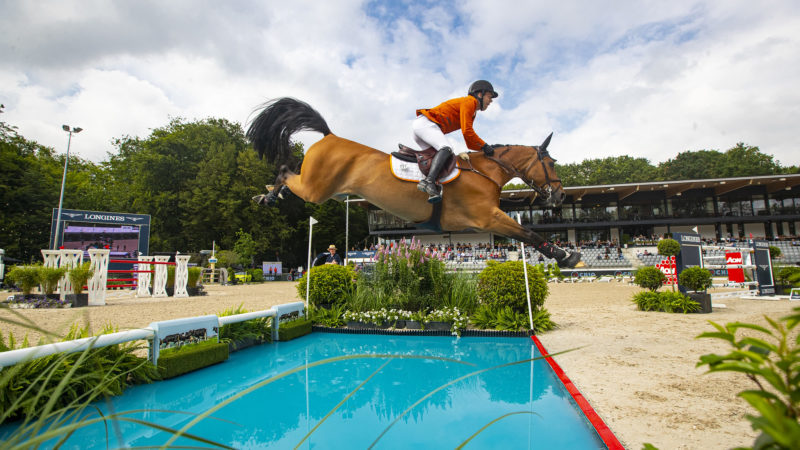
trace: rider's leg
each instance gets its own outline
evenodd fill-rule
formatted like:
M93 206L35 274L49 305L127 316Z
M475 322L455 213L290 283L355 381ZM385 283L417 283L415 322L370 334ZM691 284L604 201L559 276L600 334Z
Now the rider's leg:
M441 171L453 153L450 147L445 146L436 153L432 159L430 170L427 177L421 180L418 185L418 189L429 194L428 203L438 203L442 200L441 187L436 184L436 181Z
M543 254L546 258L556 259L559 268L574 267L580 259L580 253L576 252L569 254L564 250L546 241L544 241L535 246L536 250Z

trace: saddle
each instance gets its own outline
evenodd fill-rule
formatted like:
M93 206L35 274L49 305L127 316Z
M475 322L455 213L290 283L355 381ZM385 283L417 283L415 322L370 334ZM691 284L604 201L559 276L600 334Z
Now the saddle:
M401 160L409 162L416 162L420 170L424 176L428 175L430 171L431 160L437 151L431 147L424 150L415 150L400 143L398 144L399 150L391 153L392 155ZM448 160L439 174L439 180L451 173L457 164L457 158L454 154Z

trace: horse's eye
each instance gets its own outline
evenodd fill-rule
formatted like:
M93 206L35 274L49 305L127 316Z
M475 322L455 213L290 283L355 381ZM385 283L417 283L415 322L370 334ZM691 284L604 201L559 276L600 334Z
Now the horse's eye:
M550 162L549 165L551 169L554 169L555 164L553 163L555 162Z

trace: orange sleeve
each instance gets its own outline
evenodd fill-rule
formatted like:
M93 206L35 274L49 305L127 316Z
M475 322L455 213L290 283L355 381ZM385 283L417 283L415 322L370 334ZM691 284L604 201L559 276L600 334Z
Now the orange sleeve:
M478 100L471 96L469 96L464 98L464 100L461 104L460 113L460 121L462 133L467 147L472 150L480 150L485 143L475 132L473 128L473 122L475 117L478 104Z

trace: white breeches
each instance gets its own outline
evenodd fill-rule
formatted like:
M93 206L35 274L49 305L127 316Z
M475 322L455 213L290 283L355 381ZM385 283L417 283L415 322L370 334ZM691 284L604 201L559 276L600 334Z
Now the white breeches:
M437 150L439 150L444 147L450 147L451 145L446 138L437 124L431 121L423 115L419 115L413 122L412 127L414 139L421 150L431 147Z

